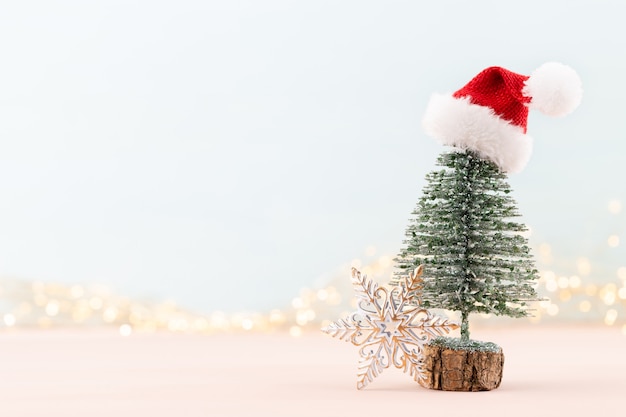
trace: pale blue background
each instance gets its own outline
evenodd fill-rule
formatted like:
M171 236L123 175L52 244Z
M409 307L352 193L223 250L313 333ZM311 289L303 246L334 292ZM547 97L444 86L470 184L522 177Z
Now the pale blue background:
M535 139L535 153L526 171L510 177L524 220L533 228L532 245L548 242L564 265L579 255L609 257L617 268L624 258L623 246L605 249L607 234L624 231L624 216L609 215L606 206L610 199L625 201L626 3L618 1L232 1L101 1L13 1L0 4L0 276L72 283L103 282L123 294L173 300L197 311L263 309L285 305L299 290L375 245L379 254L396 254L407 220L441 147L422 133L420 119L431 93L457 90L483 68L496 64L526 75L546 61L557 60L573 66L583 79L585 92L582 107L565 119L551 119L533 112L528 131Z

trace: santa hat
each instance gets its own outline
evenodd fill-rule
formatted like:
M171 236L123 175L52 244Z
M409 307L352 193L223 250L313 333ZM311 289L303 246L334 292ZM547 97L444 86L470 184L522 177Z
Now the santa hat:
M581 80L572 68L558 63L545 63L529 76L517 74L500 67L490 67L481 72L465 86L451 95L434 94L428 105L423 122L426 132L446 145L473 151L481 157L492 161L503 171L509 173L522 171L529 159L532 151L532 138L526 134L527 126L528 108L533 108L552 116L560 116L570 113L579 105L582 95Z

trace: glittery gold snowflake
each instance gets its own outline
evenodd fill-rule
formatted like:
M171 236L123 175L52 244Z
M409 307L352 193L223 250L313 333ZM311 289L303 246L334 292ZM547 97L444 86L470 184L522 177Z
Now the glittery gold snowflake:
M433 314L429 311L420 307L423 284L422 277L423 265L405 277L401 285L391 290L380 287L352 267L352 281L358 301L358 311L343 319L338 320L322 330L332 336L359 346L360 357L357 375L357 388L362 389L391 364L407 373L416 381L423 378L422 365L423 367L422 348L431 338L446 334L451 330L458 328L458 324ZM410 301L416 302L418 306L408 305Z

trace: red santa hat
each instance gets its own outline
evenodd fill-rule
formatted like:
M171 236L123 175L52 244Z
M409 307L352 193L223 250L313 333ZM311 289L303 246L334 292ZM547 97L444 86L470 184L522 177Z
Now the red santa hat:
M503 171L509 173L522 171L529 159L532 151L532 138L526 134L528 112L529 108L534 108L548 115L561 116L570 113L579 105L582 95L581 80L572 68L558 63L545 63L529 76L517 74L500 67L490 67L481 72L465 86L451 95L434 94L429 103L422 123L427 133L446 145L473 151L483 158L493 161Z

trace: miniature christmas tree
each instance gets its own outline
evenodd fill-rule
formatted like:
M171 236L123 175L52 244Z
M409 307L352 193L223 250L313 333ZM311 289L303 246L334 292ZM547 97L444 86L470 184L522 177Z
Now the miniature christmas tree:
M526 133L529 108L535 108L548 115L561 116L573 111L578 105L582 96L581 81L573 69L561 64L548 62L528 76L517 74L500 67L491 67L482 71L461 89L450 95L433 95L427 107L424 123L427 133L453 149L441 155L437 163L443 168L427 175L427 185L414 213L413 223L408 227L406 245L397 258L399 273L391 283L401 285L401 276L418 265L424 264L422 298L413 302L426 308L433 307L458 311L461 316L461 339L437 339L424 346L424 377L418 382L428 388L468 391L497 389L501 380L504 357L500 347L492 343L472 341L469 336L469 314L476 312L519 317L528 315L528 302L538 298L532 283L538 277L524 234L525 226L514 221L518 215L505 174L521 171L530 159L533 141Z
M406 232L407 239L404 247L396 260L399 268L397 279L421 264L425 265L423 303L424 308L440 308L461 312L461 340L469 341L469 313L487 313L517 317L527 316L527 302L538 299L532 284L538 278L525 237L521 233L527 230L525 226L510 220L518 215L505 174L492 162L481 158L471 151L445 152L438 159L438 163L443 169L429 173L426 178L427 185L414 213L414 217Z

